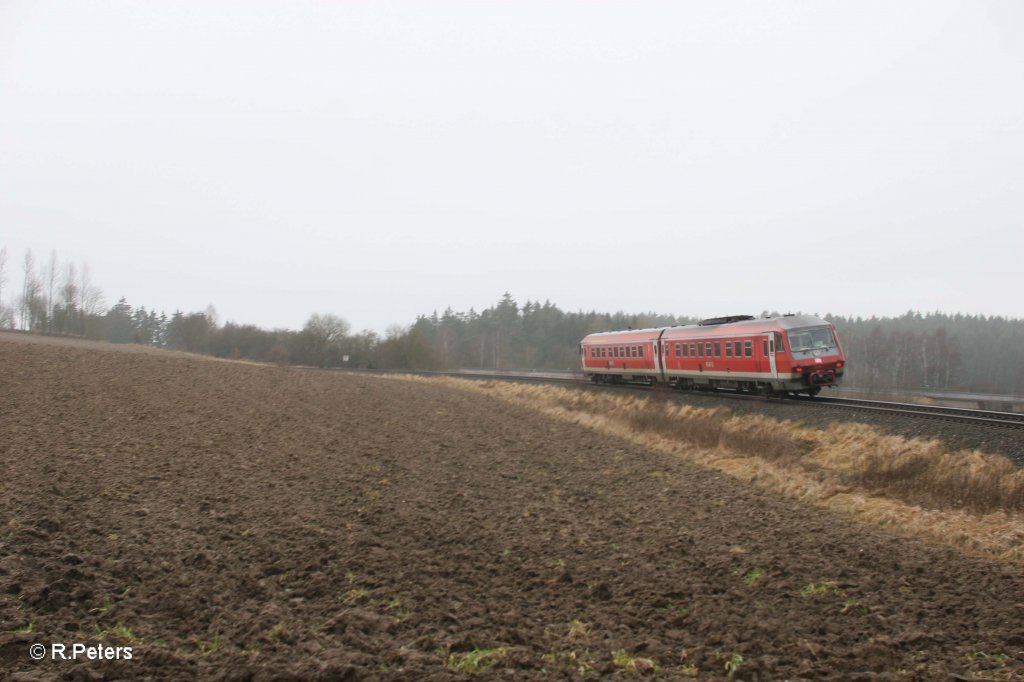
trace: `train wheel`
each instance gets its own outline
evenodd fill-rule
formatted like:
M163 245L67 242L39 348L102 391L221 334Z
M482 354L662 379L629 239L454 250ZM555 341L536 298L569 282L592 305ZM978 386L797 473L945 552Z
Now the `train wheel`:
M820 386L816 386L811 388L808 390L808 394L811 398L817 395L821 392L821 388Z

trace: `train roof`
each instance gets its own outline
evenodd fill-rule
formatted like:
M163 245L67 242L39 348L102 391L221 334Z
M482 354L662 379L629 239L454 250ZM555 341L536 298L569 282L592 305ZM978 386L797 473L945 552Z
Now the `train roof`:
M674 336L676 332L693 333L700 336L715 336L719 330L742 333L745 329L751 332L774 330L786 330L831 324L818 316L801 314L799 315L787 315L771 318L736 319L744 316L734 316L730 318L716 318L704 321L700 324L600 332L587 335L585 339L598 339L605 337L629 338L634 336L647 337L659 334L663 331ZM715 323L718 319L734 319L735 321Z

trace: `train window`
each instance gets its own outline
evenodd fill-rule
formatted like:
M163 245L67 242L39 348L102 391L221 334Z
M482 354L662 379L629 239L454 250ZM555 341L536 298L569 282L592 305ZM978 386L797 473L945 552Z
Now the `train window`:
M771 353L775 353L775 349L774 338L769 338L768 342L769 350Z
M785 350L783 342L783 336L779 333L775 333L775 347L776 353L783 353Z
M637 357L638 353L637 346L630 346L630 356L633 357Z
M607 357L607 350L605 347L601 347L603 348L600 348L600 357Z
M680 358L678 357L682 357L682 346L680 343L676 343L675 346L675 357Z
M752 345L753 347L752 341L748 340L745 343L745 357L752 357L753 354L752 349Z
M696 355L695 344L691 342L689 345L690 357L696 357Z
M638 353L638 357L643 357L644 355L643 351L644 347L642 345L637 347Z
M717 357L721 357L721 346L720 342L715 342L714 345L714 356Z
M703 357L703 344L698 342L697 347L697 357Z
M730 358L732 357L732 343L730 342L726 342L725 345L725 357Z
M742 357L743 353L742 352L742 341L735 341L734 343L735 353L735 357Z
M762 343L763 345L763 354L764 356L768 356L769 352L769 344L768 340L764 339Z

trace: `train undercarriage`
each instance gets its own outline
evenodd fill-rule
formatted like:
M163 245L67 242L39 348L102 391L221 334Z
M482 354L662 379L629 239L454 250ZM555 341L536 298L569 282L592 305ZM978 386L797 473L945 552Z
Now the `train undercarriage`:
M816 380L814 376L788 381L773 381L769 382L745 380L734 380L711 378L670 377L666 382L654 375L592 374L588 377L595 383L601 384L624 385L632 384L653 386L661 384L677 390L714 392L724 390L739 393L780 397L794 396L804 394L812 397L818 395L823 387L836 385L835 375L822 376Z

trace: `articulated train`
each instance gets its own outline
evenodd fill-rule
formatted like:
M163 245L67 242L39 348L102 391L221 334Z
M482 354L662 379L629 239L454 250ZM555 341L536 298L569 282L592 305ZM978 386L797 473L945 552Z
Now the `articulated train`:
M580 343L580 358L583 371L592 381L606 383L636 382L663 383L683 389L731 388L736 390L779 395L803 393L816 396L824 386L835 386L842 380L845 357L833 324L816 317L805 315L786 315L768 319L755 319L750 316L734 316L704 320L694 325L598 333L586 336Z

